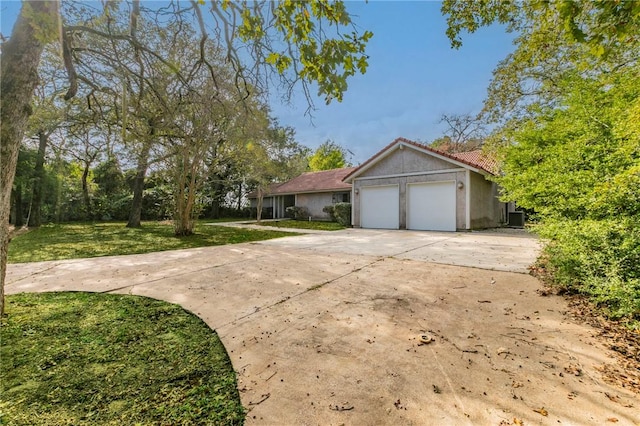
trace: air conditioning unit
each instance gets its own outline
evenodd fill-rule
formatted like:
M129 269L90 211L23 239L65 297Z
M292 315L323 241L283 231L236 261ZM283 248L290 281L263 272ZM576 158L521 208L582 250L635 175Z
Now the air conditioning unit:
M521 228L524 227L525 221L525 213L520 211L516 211L518 212L509 212L508 222L509 226L513 227L517 227Z

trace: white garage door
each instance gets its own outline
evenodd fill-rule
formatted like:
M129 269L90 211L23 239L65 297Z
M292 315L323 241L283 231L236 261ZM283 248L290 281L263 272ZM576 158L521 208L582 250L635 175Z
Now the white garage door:
M407 228L415 230L456 231L456 186L455 181L445 181L443 182L415 183L407 185Z
M398 185L388 185L386 186L378 186L362 187L360 190L360 215L362 228L399 229L399 189Z

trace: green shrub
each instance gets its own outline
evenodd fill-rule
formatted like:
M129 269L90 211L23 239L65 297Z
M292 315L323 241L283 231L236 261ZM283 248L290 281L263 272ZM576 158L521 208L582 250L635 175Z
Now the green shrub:
M307 208L306 207L298 206L290 206L285 209L285 212L287 216L296 220L306 220L310 217L309 212Z
M323 212L329 214L331 221L336 222L345 227L351 226L351 203L335 203L337 204L328 205L323 208Z
M336 222L334 205L332 204L330 205L328 205L323 208L323 212L328 214L331 221Z
M548 222L541 226L539 232L542 237L549 240L542 257L544 265L551 274L556 285L571 291L588 295L614 318L628 317L632 320L640 320L640 229L635 218L603 219L602 220L584 219L579 221L567 220Z
M344 226L351 226L351 208L352 208L350 203L338 203L333 206L335 221Z

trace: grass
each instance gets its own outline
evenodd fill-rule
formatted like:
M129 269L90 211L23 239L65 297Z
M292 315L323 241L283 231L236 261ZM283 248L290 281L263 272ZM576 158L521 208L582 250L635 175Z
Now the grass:
M202 219L200 220L204 223L213 223L232 222L244 222L252 220L248 218L219 218L217 219Z
M244 413L238 394L235 374L227 354L216 333L199 319L176 305L147 298L135 296L65 292L61 293L21 294L7 297L7 315L0 330L1 343L0 350L0 424L15 425L39 425L210 424L233 425L244 423Z
M261 223L262 226L278 227L283 228L309 229L316 230L334 231L339 230L345 229L345 227L336 222L316 221L309 221L287 220L282 221L266 221Z
M104 222L102 223L77 223L45 225L17 236L11 241L8 257L9 263L18 263L51 260L55 260L145 253L169 250L239 243L271 239L295 234L279 231L257 230L206 225L198 222L195 234L187 237L174 237L172 224L158 222L144 222L142 228L126 228L124 222Z

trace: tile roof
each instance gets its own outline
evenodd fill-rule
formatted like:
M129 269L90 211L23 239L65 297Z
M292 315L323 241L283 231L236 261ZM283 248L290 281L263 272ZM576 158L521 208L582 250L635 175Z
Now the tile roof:
M273 184L266 195L278 195L302 193L341 191L347 191L351 189L351 184L343 182L344 178L356 168L354 167L343 168L324 171L303 173L299 176L281 184ZM255 198L255 194L253 193L249 194L249 198Z
M462 163L490 174L497 174L498 168L497 162L493 159L489 157L480 150L462 153L456 153L452 154L441 151L420 143L412 141L403 137L399 137L392 142L362 164L346 176L345 180L351 177L359 171L374 162L379 157L383 155L387 150L400 143L418 148L450 159Z
M481 150L476 150L467 152L463 152L450 154L457 159L464 162L486 171L492 174L497 174L499 169L498 164L495 158L489 156Z

